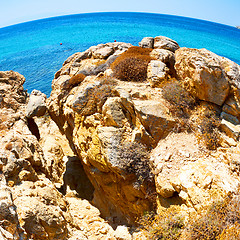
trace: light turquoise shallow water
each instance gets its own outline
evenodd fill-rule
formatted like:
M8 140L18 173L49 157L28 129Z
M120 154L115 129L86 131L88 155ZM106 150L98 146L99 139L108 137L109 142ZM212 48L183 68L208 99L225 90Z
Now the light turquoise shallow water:
M83 51L89 47L101 43L112 42L115 40L125 42L129 42L135 45L144 37L149 36L155 37L161 35L169 37L177 41L182 48L184 46L194 48L206 48L222 56L227 57L240 64L240 30L236 28L220 24L199 20L168 15L143 13L94 13L86 14L72 15L39 20L11 26L10 27L0 28L0 70L12 70L17 71L26 77L26 82L24 87L30 92L34 89L38 89L45 93L49 96L51 89L51 82L55 72L59 69L66 58L76 52Z

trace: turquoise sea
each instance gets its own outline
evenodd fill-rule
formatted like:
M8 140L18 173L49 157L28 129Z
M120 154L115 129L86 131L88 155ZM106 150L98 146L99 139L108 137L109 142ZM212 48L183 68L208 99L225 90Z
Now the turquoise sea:
M177 41L182 48L184 46L194 48L206 48L222 56L224 56L240 64L240 30L236 28L211 22L188 18L168 15L144 13L90 13L57 17L33 21L2 28L0 28L0 70L4 71L9 70L14 70L24 75L26 79L25 87L30 92L34 89L40 90L49 96L51 89L51 83L55 72L59 69L66 58L76 52L83 51L89 47L96 44L116 41L129 42L136 46L143 37L150 36L154 37L161 35L169 37Z

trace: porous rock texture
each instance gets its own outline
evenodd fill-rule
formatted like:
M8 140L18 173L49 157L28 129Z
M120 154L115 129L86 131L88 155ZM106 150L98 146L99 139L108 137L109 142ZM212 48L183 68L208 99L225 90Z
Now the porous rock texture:
M1 103L0 114L1 121L0 124L0 195L0 239L71 239L111 239L114 235L114 230L106 221L101 218L99 210L92 206L87 200L83 200L81 190L85 188L78 186L79 179L83 179L85 186L91 191L91 185L84 172L78 158L73 154L65 137L61 135L55 123L46 115L41 118L35 118L30 121L26 116L26 112L28 97L27 93L22 86L25 80L23 76L10 70L9 72L0 72ZM78 169L75 164L72 168L79 170L81 175L73 179L76 174L69 166L69 162L74 159L77 163ZM65 187L65 197L59 190ZM91 198L90 193L84 196Z
M0 191L0 238L7 239L147 239L147 233L130 231L128 227L136 225L139 218L146 212L153 211L158 212L173 205L188 219L192 212L197 212L214 201L220 200L230 193L234 194L238 191L240 170L239 155L240 112L239 97L240 68L236 63L203 49L180 48L176 42L168 38L160 36L155 38L149 37L142 40L139 46L152 48L151 57L147 72L146 82L127 82L115 78L110 65L118 56L129 48L131 44L115 42L94 46L83 52L72 55L64 62L63 66L54 76L51 95L46 102L47 112L42 116L28 114L27 105L31 105L31 99L23 88L24 76L14 72L0 72ZM181 130L180 124L182 119L173 114L170 102L163 95L164 83L173 80L179 82L195 101L197 105L188 121L192 123L190 130ZM203 145L201 132L204 125L200 120L204 116L211 121L213 114L217 120L218 147L211 151Z

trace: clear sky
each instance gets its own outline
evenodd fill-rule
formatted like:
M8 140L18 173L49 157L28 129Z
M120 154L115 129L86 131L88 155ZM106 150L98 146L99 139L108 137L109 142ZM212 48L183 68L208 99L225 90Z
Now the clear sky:
M121 11L134 12L146 12L168 14L202 19L225 24L235 26L240 24L240 0L104 0L45 0L0 0L0 7L1 11L0 18L0 27L2 27L18 23L43 18L71 14L95 12L117 12Z

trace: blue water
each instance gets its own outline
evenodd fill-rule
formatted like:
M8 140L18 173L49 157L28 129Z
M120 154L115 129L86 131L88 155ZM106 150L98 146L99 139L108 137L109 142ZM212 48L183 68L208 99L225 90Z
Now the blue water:
M136 46L143 37L150 36L154 37L161 35L169 37L177 41L182 48L184 46L194 48L206 48L222 56L224 56L240 64L240 30L236 28L211 22L188 18L168 15L143 13L92 13L88 14L71 15L45 19L23 23L3 28L0 28L0 70L4 71L9 70L14 70L24 75L26 79L24 86L30 92L34 89L40 90L49 96L51 89L51 83L55 72L61 68L62 64L66 58L76 52L83 51L89 47L101 43L112 42L115 40L125 42L129 42Z

